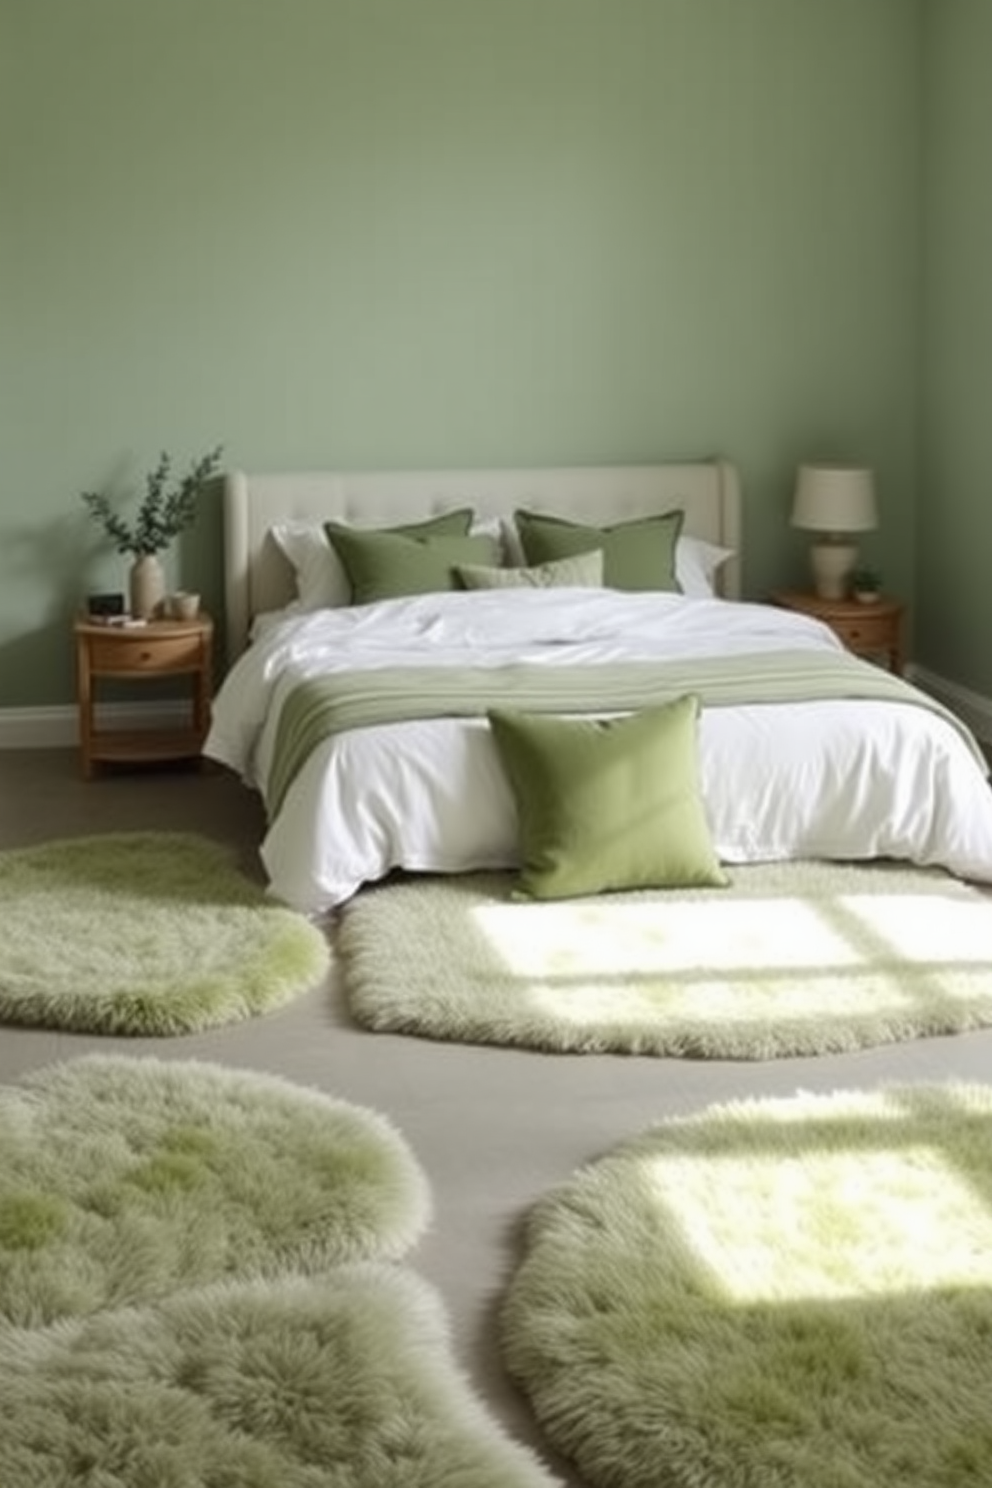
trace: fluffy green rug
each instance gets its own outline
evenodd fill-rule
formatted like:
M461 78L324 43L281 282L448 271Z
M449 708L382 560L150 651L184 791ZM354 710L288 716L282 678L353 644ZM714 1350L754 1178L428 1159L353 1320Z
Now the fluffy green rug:
M37 847L0 853L0 1021L110 1034L175 1035L244 1019L276 1007L315 985L328 969L329 951L323 934L302 916L266 898L264 890L241 874L222 845L195 834L152 832L111 834L51 842Z
M11 1488L62 1488L71 1483L103 1488L370 1488L551 1488L554 1481L524 1448L513 1443L489 1417L454 1365L442 1315L433 1293L411 1276L372 1266L330 1272L325 1278L220 1286L177 1296L154 1308L107 1314L37 1332L13 1330L0 1334L1 1482Z
M592 1488L986 1488L992 1475L992 1088L946 1085L730 1105L661 1125L590 1166L537 1207L530 1221L524 1259L505 1296L501 1319L505 1363L526 1392L552 1443L573 1459Z
M514 901L512 874L404 880L361 891L342 911L338 940L351 1010L363 1026L436 1038L528 1046L557 1052L597 1052L750 1059L829 1052L992 1025L992 896L935 871L798 862L732 869L730 888L625 893L551 903Z
M18 1086L0 1089L0 1321L31 1327L105 1307L149 1301L184 1287L237 1276L270 1276L292 1269L312 1274L340 1261L398 1258L417 1240L430 1215L427 1182L405 1142L382 1116L271 1076L195 1062L92 1056L42 1069Z

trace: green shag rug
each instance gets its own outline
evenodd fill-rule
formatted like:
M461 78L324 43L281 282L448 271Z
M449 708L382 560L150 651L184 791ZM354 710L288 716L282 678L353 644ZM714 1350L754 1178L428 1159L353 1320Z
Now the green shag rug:
M554 1445L572 1459L590 1488L903 1488L986 1488L992 1481L992 1087L945 1085L729 1105L662 1124L588 1167L538 1206L529 1222L525 1257L504 1298L501 1319L504 1358Z
M0 1482L12 1488L63 1488L70 1483L112 1488L479 1488L554 1488L554 1481L526 1449L513 1443L489 1416L455 1366L442 1313L433 1292L410 1275L372 1265L340 1269L320 1278L216 1286L170 1298L158 1307L112 1312L45 1330L0 1332L0 1396L4 1408L0 1440Z
M329 968L329 949L321 932L304 917L277 903L236 868L227 849L211 839L188 833L146 832L103 835L50 842L36 847L0 853L0 1022L120 1035L176 1035L241 1020L280 1006L316 984Z
M551 903L513 900L513 874L406 879L363 890L342 909L337 940L349 1004L356 1019L368 1028L451 1040L524 1046L550 1051L746 1059L809 1055L992 1026L992 894L933 871L895 866L798 862L730 868L730 887L609 894Z
M404 1140L383 1116L271 1076L198 1062L92 1056L45 1068L0 1092L0 1322L33 1328L105 1308L152 1301L182 1288L231 1277L273 1276L291 1270L312 1274L344 1261L397 1258L408 1250L429 1222L430 1200L426 1179Z

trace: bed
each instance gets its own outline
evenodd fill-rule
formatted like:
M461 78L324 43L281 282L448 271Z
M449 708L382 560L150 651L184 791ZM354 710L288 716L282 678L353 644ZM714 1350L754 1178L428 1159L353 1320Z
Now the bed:
M698 784L716 856L726 864L794 858L892 858L942 867L963 878L992 883L992 795L976 743L958 721L909 685L847 655L829 629L809 617L740 599L741 495L736 469L723 459L651 466L485 471L228 474L223 488L228 672L217 694L206 752L262 793L268 817L261 853L273 894L307 913L323 914L394 870L449 873L518 865L518 807L493 740L487 704L596 716L626 716L642 693L598 692L595 706L575 690L581 676L635 675L662 663L693 687L708 676L698 719ZM500 548L487 564L540 567L520 546L513 515L522 511L635 535L677 514L673 586L662 591L567 583L552 587L423 592L351 603L312 568L325 521L372 532L470 510L472 536ZM316 732L289 772L280 766L291 699L305 688L373 681L388 673L410 672L410 691L424 701L395 712L345 711L327 733ZM450 669L459 697L428 701L427 680ZM797 677L784 692L752 680L774 669Z

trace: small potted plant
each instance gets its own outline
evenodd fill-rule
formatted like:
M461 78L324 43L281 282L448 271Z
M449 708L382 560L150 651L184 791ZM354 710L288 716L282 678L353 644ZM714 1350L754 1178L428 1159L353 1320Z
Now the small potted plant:
M870 567L864 566L855 569L851 575L850 584L852 597L858 602L868 604L877 602L881 592L881 576L878 571Z
M129 574L130 612L137 618L149 618L160 611L165 593L164 575L158 556L194 519L201 487L219 471L223 447L219 445L190 465L185 475L170 484L172 461L168 453L162 453L157 464L145 477L145 493L133 521L128 521L115 510L105 493L84 491L81 498L91 514L100 524L119 552L130 554L134 560Z

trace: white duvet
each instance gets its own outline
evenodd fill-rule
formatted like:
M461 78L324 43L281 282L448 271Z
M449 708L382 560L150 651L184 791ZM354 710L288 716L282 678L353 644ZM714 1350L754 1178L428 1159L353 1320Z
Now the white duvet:
M701 785L716 852L727 863L806 857L845 859L888 857L943 867L963 878L992 882L992 794L980 764L955 726L922 706L871 701L820 702L703 708L698 729ZM514 659L539 666L752 653L772 649L839 649L832 632L815 620L769 606L679 596L582 589L521 590L426 595L358 607L270 617L226 678L217 696L205 751L263 792L280 704L295 681L326 671L403 665L499 665ZM445 719L369 727L332 738L315 751L295 779L263 842L262 857L275 895L304 912L323 912L394 869L449 872L514 866L517 825L513 803L485 719Z

